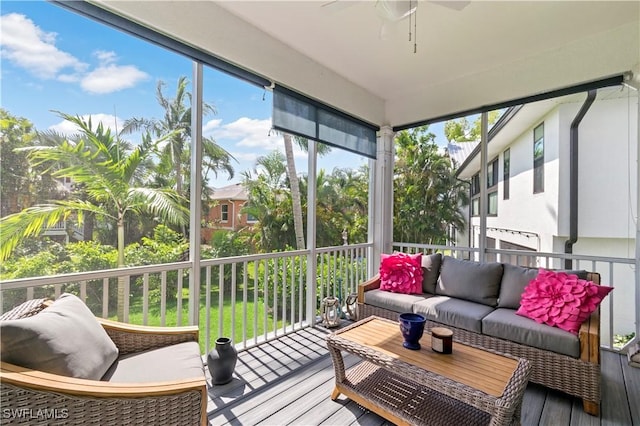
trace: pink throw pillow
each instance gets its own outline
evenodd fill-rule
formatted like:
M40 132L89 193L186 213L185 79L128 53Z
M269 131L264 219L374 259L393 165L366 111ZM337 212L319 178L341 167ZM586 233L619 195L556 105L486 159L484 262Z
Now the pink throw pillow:
M414 294L418 294L422 293L422 282L423 278L422 263L422 253L411 255L403 253L395 253L390 255L386 254L381 254L381 261L379 270L381 282L380 289L383 290L397 293Z
M578 335L581 324L596 310L603 299L614 288L597 285L587 280L579 279L576 275L550 271L545 269L540 269L538 276L526 286L520 302L520 307L515 314L531 318L537 322L560 328Z

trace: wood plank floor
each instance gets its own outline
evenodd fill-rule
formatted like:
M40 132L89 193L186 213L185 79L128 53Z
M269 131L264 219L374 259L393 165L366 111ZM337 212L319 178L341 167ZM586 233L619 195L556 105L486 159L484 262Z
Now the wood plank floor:
M208 416L210 425L390 425L384 419L363 409L342 396L334 403L329 397L334 385L334 371L324 340L328 331L320 327L304 329L240 353L232 382L222 386L210 386L209 391ZM522 421L523 426L536 425L571 426L594 425L640 425L640 369L628 366L626 357L610 352L602 351L602 399L601 414L599 418L584 414L580 401L567 395L533 384L528 386L523 402ZM359 361L355 356L345 356L345 363L348 367Z

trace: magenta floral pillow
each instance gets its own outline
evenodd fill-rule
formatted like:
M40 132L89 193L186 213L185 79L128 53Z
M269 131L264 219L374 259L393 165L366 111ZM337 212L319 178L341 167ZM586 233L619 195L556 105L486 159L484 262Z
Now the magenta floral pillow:
M579 279L576 275L550 271L545 269L540 269L537 277L530 281L521 297L520 306L516 314L530 318L537 322L557 327L577 335L582 323L596 310L603 299L614 288L597 285L587 280Z
M422 264L422 253L411 255L403 253L396 253L392 254L381 254L381 261L379 271L381 284L379 289L397 293L414 294L418 294L422 293L422 281L423 277Z

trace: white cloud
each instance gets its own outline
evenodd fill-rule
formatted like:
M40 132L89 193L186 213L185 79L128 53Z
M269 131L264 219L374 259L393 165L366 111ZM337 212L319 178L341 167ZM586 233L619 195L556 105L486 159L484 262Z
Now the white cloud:
M13 13L0 16L0 27L2 34L0 42L2 57L42 79L54 79L63 69L71 69L76 72L80 72L86 69L87 65L68 53L60 50L55 45L57 33L47 33L43 31L24 15Z
M134 66L129 65L121 66L112 64L108 64L97 68L86 75L81 82L81 87L87 92L94 94L102 94L109 93L133 87L139 82L148 78L148 74L141 71Z
M212 134L214 130L214 129L219 128L221 123L222 123L222 119L212 119L207 122L203 127L203 134L208 135L208 136Z
M117 130L121 130L123 126L123 120L113 115L109 114L97 113L99 114L87 114L80 117L85 120L91 119L93 129L97 128L100 122L102 121L103 127L111 129L112 133L116 133ZM59 123L49 127L49 129L64 135L70 136L79 133L79 129L75 124L65 120L64 120Z
M258 154L249 152L231 152L230 154L240 162L250 162L251 164L255 163L255 162L259 156Z
M242 117L231 123L222 125L221 122L212 123L219 120L212 120L207 124L209 132L208 136L212 136L216 140L229 140L234 141L237 146L252 148L262 148L268 151L282 147L282 137L275 132L271 130L271 119L264 119L264 120Z
M11 13L0 17L0 28L2 35L0 42L0 51L2 58L42 79L54 79L66 83L79 83L83 90L91 94L105 94L133 87L140 82L148 78L148 74L131 65L117 65L117 54L112 51L98 50L92 53L98 62L98 66L89 71L89 64L84 63L69 53L61 50L55 45L57 33L46 33L31 20L22 14Z

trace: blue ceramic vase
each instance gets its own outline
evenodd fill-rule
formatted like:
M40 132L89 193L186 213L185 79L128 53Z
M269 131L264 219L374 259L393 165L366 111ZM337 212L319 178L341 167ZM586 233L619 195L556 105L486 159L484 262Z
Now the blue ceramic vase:
M426 318L420 314L410 313L403 313L399 315L400 329L404 340L403 347L413 350L419 350L421 347L419 341L423 334Z

